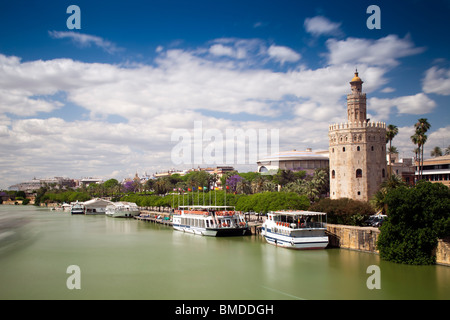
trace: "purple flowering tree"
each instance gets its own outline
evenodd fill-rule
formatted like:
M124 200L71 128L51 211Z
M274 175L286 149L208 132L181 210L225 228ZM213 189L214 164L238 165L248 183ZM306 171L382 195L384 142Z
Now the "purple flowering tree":
M226 181L226 185L228 185L231 192L236 192L236 188L238 183L239 182L244 179L240 176L238 175L234 175L229 177L228 178Z

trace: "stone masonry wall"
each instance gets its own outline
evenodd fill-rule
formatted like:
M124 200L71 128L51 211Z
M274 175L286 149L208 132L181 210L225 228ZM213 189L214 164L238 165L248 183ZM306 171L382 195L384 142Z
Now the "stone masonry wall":
M327 229L329 236L329 246L343 248L367 252L379 253L376 248L376 244L380 232L378 228L370 227L361 227L342 225L328 224ZM450 239L439 239L435 252L436 252L436 263L442 265L450 266Z
M329 245L333 247L345 248L355 250L378 253L378 250L376 250L376 243L380 232L378 228L370 227L360 227L343 225L327 224L327 230L329 234Z

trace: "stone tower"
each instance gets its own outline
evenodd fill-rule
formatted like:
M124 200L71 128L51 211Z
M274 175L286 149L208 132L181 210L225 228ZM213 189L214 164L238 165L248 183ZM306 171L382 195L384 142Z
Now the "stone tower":
M351 93L347 95L347 110L348 122L339 124L334 124L329 126L329 152L330 174L330 199L349 198L357 200L368 201L378 189L379 186L386 177L387 170L386 163L386 127L385 123L377 122L372 122L366 117L367 113L366 104L366 94L362 92L362 87L363 81L359 78L357 70L354 77L350 82L351 88Z

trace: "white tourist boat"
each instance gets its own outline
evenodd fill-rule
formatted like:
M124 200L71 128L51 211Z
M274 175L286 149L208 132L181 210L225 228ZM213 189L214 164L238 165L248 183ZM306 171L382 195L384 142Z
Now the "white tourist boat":
M307 211L277 211L268 213L268 217L262 226L261 234L263 235L268 243L278 246L295 249L324 249L328 244L328 237L326 233L326 213Z
M96 198L95 198L88 201L84 202L85 214L88 215L102 215L106 213L106 207L113 204L113 202L104 199Z
M84 214L84 206L83 202L79 202L78 199L76 202L72 202L71 205L71 214Z
M113 217L131 217L139 215L140 211L138 206L134 203L130 202L115 202L106 206L106 210L105 214L108 216Z
M179 210L175 210L173 217L173 228L176 230L206 236L243 236L248 230L248 226L242 215L235 211L234 207L226 206L180 206Z

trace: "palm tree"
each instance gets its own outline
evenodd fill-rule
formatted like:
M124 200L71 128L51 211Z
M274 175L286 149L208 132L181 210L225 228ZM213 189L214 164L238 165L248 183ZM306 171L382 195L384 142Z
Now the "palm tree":
M414 135L410 138L412 139L414 143L418 145L419 149L421 148L421 153L419 163L419 179L421 179L423 174L423 165L424 155L423 157L424 149L424 145L427 140L427 136L425 133L429 130L431 126L429 122L428 122L426 118L419 118L418 121L414 126L416 130ZM414 139L412 138L415 137Z
M417 133L417 131L415 134L410 137L414 145L417 145L417 148L415 148L415 161L418 162L418 168L419 177L417 178L420 178L420 152L419 137Z
M434 157L442 156L443 155L442 151L440 147L436 146L430 153L431 156Z
M389 143L389 165L390 163L389 170L389 176L391 176L392 172L391 155L392 141L394 137L398 134L398 127L394 125L391 124L387 126L386 135L386 143L390 142Z

